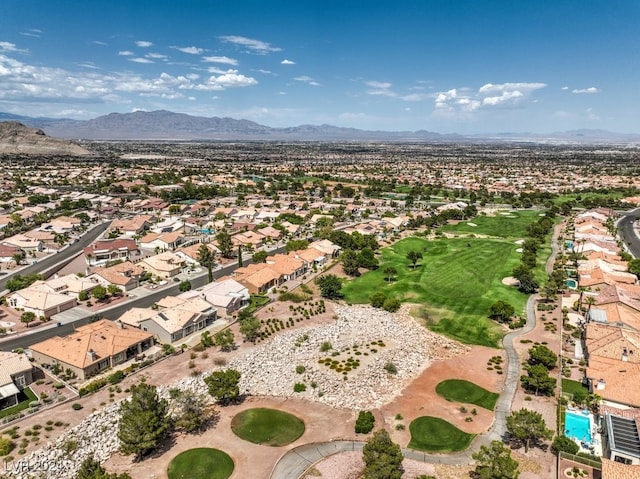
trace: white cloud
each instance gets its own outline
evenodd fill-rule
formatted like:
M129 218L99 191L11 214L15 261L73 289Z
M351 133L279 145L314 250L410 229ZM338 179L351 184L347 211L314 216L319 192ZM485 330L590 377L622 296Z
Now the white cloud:
M102 41L101 41L96 40L92 41L92 43L97 45L104 46L108 46L108 44Z
M168 57L167 55L156 53L148 53L144 55L146 58L159 59L167 59Z
M119 50L118 55L123 56L133 56L134 54L134 52L126 50L122 51L120 51Z
M42 33L43 33L42 30L36 29L27 29L26 31L22 32L20 32L20 35L32 37L36 38L40 38Z
M312 86L320 86L320 84L311 77L304 75L303 76L299 76L294 78L295 81L306 83Z
M4 41L0 41L0 52L7 52L24 53L28 53L28 50L19 48L13 43Z
M386 82L372 81L368 81L364 83L372 88L383 89L389 89L392 85L393 84Z
M239 70L233 69L228 69L226 70L213 66L207 68L208 73L218 74L237 73L238 71Z
M154 63L153 61L147 58L135 57L137 58L134 58L128 59L133 62L145 64L149 64Z
M572 93L577 94L592 94L599 93L601 90L596 87L587 87L589 88L581 89L574 89L573 88Z
M233 35L228 35L219 37L223 42L230 43L248 48L250 50L260 54L266 54L270 52L278 52L283 50L277 47L273 47L270 43L262 41L241 36Z
M257 71L257 72L269 75L272 75L273 73L273 72L268 70L262 69L258 69L253 71Z
M149 41L144 41L140 40L135 42L135 44L139 47L143 48L147 48L153 46L153 43Z
M283 65L295 65L296 63L296 62L291 60L285 59L280 62Z
M174 46L170 48L172 48L187 54L199 55L203 53L204 49L197 47L193 46L187 47L180 47Z
M445 92L439 92L434 97L435 109L434 113L446 116L467 116L479 110L500 107L515 107L527 98L534 92L547 86L543 83L533 82L529 83L513 83L493 84L489 83L482 86L475 93L467 89L452 89Z
M241 74L229 72L218 76L211 76L206 82L192 87L196 90L205 91L211 91L224 90L228 88L235 88L255 85L259 82L253 78Z
M568 86L564 86L560 89L564 90L568 90L570 88Z
M207 56L202 58L203 63L204 62L213 63L217 63L226 64L234 66L238 65L238 60L225 56Z

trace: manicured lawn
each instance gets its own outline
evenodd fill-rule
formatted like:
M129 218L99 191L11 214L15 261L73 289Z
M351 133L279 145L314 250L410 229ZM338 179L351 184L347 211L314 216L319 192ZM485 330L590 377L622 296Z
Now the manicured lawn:
M503 238L521 239L526 237L526 229L529 224L538 220L541 211L535 210L506 210L498 212L493 216L480 215L469 220L462 221L457 224L445 225L441 228L443 232L453 233L478 234L493 236ZM476 226L469 225L469 223L475 224Z
M38 401L38 398L29 387L25 387L18 395L18 404L7 408L0 411L0 418L16 414L28 408L30 402L34 401Z
M584 397L589 394L588 388L578 381L562 378L562 392L572 394L573 396Z
M234 433L239 437L253 443L277 447L286 445L291 443L298 439L304 432L305 428L304 422L292 415L285 412L266 408L254 408L242 412L236 415L232 420L231 427Z
M481 407L492 411L494 408L499 397L499 394L491 392L469 381L457 379L451 379L440 382L436 387L437 394L450 401L474 404Z
M431 452L452 452L464 450L469 446L475 435L466 433L457 428L450 423L439 418L428 416L423 416L412 421L409 427L411 435L411 439L408 445L409 448L422 451Z
M496 301L502 300L511 304L518 315L523 314L527 296L515 288L502 284L502 279L512 274L513 268L520 263L520 254L516 251L520 246L515 241L526 237L526 227L539 219L539 211L515 211L507 211L508 215L480 216L471 220L477 227L468 226L467 222L442 227L450 234L460 233L461 237L439 238L431 241L420 237L410 237L381 250L380 267L346 283L343 288L345 299L348 303L366 304L375 292L381 291L404 302L421 304L420 314L431 330L444 334L465 343L497 347L505 331L488 318L489 307ZM546 279L543 266L551 249L543 248L538 257L538 265L534 271L539 280ZM414 270L405 255L412 250L421 251L423 256ZM388 267L395 267L398 273L392 282L388 282L383 270ZM469 233L488 235L492 238L477 238Z
M168 475L169 479L227 479L233 473L234 467L234 463L230 456L221 450L210 448L194 448L186 451L176 456L171 462L168 467Z

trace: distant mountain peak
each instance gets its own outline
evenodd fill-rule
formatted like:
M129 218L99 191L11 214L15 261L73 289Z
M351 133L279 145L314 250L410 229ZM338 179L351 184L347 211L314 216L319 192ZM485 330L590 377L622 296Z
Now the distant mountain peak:
M71 141L58 139L47 136L43 130L26 126L20 122L11 120L11 121L0 122L0 154L57 155L66 155L79 156L90 155L89 151Z

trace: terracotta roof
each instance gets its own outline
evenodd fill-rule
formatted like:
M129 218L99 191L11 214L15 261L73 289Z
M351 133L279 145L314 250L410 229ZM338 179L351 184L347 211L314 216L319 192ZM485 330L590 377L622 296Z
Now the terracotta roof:
M628 465L613 461L603 457L602 460L602 479L640 479L640 465Z
M29 348L34 351L48 356L60 361L83 369L93 364L118 353L125 351L131 346L152 338L153 335L135 328L121 327L109 320L101 320L77 328L76 332L64 337L54 337L39 343L34 344ZM95 359L91 356L90 351L95 353Z

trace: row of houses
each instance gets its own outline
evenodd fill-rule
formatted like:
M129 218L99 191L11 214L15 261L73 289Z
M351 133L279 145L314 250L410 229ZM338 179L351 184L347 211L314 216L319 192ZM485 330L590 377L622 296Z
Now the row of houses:
M585 376L590 392L601 397L600 418L603 441L602 477L606 479L636 477L640 474L640 291L636 275L628 272L627 262L622 259L616 238L611 234L607 225L612 223L610 210L598 209L584 212L576 216L573 226L574 236L571 248L577 256L577 280L580 291L579 303L586 311L582 326L581 347L577 349L577 359L583 359L586 363Z

